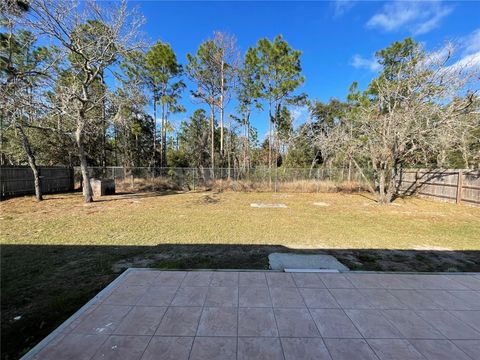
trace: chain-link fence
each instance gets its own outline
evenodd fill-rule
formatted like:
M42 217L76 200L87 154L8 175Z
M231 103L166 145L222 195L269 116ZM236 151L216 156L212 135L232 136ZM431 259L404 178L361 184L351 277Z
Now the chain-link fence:
M366 189L366 183L359 172L354 169L342 168L284 168L270 169L262 167L246 170L242 170L234 168L192 168L158 167L154 168L148 167L89 167L89 176L95 178L107 178L115 180L117 188L124 189L146 190L183 189L192 190L206 188L229 189L235 191L264 191L287 192L309 192L358 191ZM77 183L81 182L81 175L80 168L76 166L75 171Z

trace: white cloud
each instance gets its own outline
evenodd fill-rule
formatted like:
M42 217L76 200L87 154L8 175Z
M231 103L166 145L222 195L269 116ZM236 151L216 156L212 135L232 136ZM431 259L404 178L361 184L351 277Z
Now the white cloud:
M396 1L384 5L381 11L375 14L367 23L367 27L372 28L379 28L389 32L405 29L414 35L418 35L427 33L438 26L443 18L447 16L454 9L443 5L437 1L406 1L394 0Z
M356 4L357 0L336 0L334 4L334 9L336 18L337 17L339 17L343 15L352 9Z
M468 71L480 71L480 28L474 31L470 34L459 39L453 42L448 42L442 47L434 51L427 53L427 57L420 65L425 67L434 66L442 64L446 65L442 71L446 73L456 73Z
M477 53L473 53L465 56L460 59L451 65L447 67L448 70L457 71L471 69L476 69L480 70L480 51L475 52Z
M373 72L375 72L381 69L381 65L378 62L374 57L370 58L370 59L362 57L362 56L357 54L353 56L351 63L352 66L359 69L364 68L369 70Z
M417 65L421 68L425 69L432 65L437 64L443 63L451 56L454 51L453 43L447 42L444 46L434 51L426 52L426 57ZM425 44L421 43L422 48L425 48Z
M463 42L465 48L464 49L465 53L469 54L473 53L478 52L480 51L480 28L474 31L468 36L463 39L462 40L462 44Z
M448 68L452 70L469 69L478 69L480 72L480 28L474 31L469 35L461 39L460 43L461 57L458 59L451 65Z

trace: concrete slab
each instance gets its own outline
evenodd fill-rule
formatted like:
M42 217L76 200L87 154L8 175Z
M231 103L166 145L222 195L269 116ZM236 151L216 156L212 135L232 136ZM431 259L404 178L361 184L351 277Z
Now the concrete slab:
M269 255L269 265L272 270L278 270L295 269L298 271L303 271L300 269L326 269L344 271L348 271L349 269L334 257L330 255L308 255L284 253L273 253Z
M249 205L253 208L287 208L287 205L283 203L252 203Z
M480 311L475 309L480 290L474 290L479 274L446 275L367 273L363 272L335 273L290 273L267 271L185 271L181 272L140 269L129 269L27 354L22 359L60 360L123 359L127 360L180 359L210 360L215 359L318 359L322 360L359 359L447 359L470 360L477 359L480 346ZM426 285L434 295L427 299L436 306L420 306L418 295L425 292ZM471 310L458 310L458 302L451 297L469 301ZM112 300L120 300L121 304L111 305ZM148 307L141 301L148 298ZM448 301L444 301L445 294L449 294Z

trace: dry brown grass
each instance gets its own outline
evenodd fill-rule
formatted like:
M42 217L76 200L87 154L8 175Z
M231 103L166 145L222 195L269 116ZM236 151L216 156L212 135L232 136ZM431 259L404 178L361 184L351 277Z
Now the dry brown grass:
M184 190L184 188L180 185L170 178L137 179L132 180L116 180L115 183L117 192L146 192L150 191L159 192L171 190Z
M217 244L240 244L281 245L299 248L334 248L385 249L442 248L452 250L479 250L480 215L477 208L423 200L417 198L399 199L389 206L377 205L368 194L322 193L284 193L225 191L194 192L170 191L163 193L151 192L102 197L92 204L83 204L81 194L57 195L48 195L43 203L36 203L33 197L11 199L0 203L2 229L0 242L6 244L156 245L160 243ZM277 203L280 196L289 209L283 210L252 210L249 205L254 202ZM317 202L324 202L330 205L324 208L313 205Z
M276 190L280 192L299 193L337 193L335 192L350 193L363 192L368 190L362 183L344 181L338 183L331 181L299 180L294 181L278 182L275 186L274 182L270 183L267 181L231 180L217 180L208 184L210 189L221 191L254 192L270 192L274 190L276 185Z
M310 180L278 181L278 183L260 180L242 180L224 179L220 180L209 181L202 186L196 185L195 189L200 190L230 191L241 192L269 192L274 191L296 193L334 193L338 192L347 193L356 193L368 191L367 187L361 183L349 181L335 182L326 180L322 181ZM193 185L181 182L169 177L158 177L153 179L145 178L137 178L133 180L126 179L124 180L116 179L116 187L118 192L146 192L150 191L159 192L171 190L178 191L193 189Z

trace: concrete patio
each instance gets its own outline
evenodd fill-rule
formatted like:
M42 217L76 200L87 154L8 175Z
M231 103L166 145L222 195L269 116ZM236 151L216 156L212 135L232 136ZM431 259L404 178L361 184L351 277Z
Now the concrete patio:
M252 359L306 359L327 360L396 359L400 360L423 359L473 360L480 358L480 274L444 274L334 273L231 272L227 271L161 271L138 269L130 269L99 294L25 356L24 359L58 360L63 359L140 359L144 360L163 359L181 360Z

